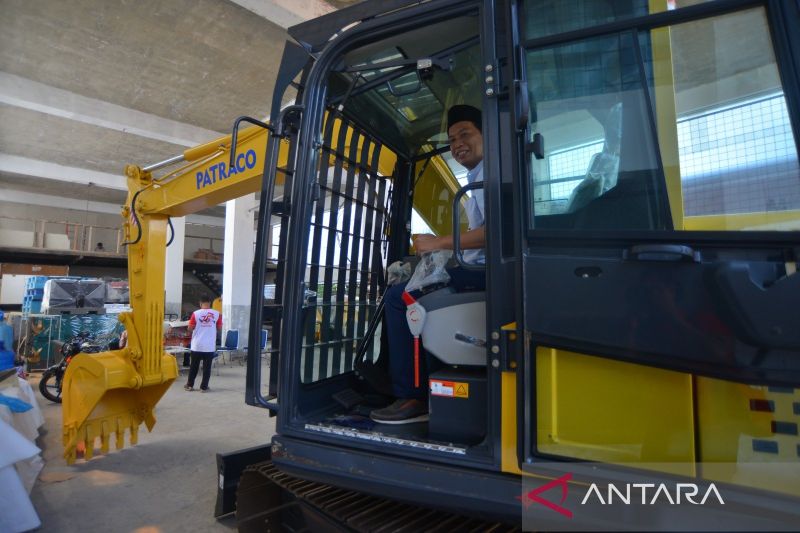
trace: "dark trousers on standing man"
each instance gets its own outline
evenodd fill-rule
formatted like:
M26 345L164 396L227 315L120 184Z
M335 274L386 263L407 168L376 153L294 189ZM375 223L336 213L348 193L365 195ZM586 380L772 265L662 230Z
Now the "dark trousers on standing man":
M190 387L194 387L195 379L198 373L201 359L203 363L203 374L200 388L203 390L207 389L209 384L211 373L211 366L215 352L201 352L191 351L191 362L187 384Z

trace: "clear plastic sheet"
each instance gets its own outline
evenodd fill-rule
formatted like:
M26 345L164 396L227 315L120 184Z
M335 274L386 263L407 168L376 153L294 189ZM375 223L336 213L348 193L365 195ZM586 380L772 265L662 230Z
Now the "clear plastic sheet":
M69 278L56 278L48 280L45 284L42 305L42 313L54 309L62 309L103 308L106 297L106 284L103 280L95 279Z
M104 345L119 337L124 328L118 320L118 315L110 314L75 314L71 315L61 315L60 340L65 341L83 332L88 332L94 336L98 344Z
M67 314L63 315L30 315L22 318L20 325L20 334L19 353L27 358L28 364L28 370L40 370L58 362L61 356L58 350L58 343L53 341L65 342L79 333L86 332L91 333L97 340L98 344L104 345L118 338L124 329L118 318L118 314Z
M452 256L452 250L437 250L422 254L420 261L406 287L406 292L410 292L421 289L428 286L443 283L449 283L450 277L446 270L446 266L449 260Z

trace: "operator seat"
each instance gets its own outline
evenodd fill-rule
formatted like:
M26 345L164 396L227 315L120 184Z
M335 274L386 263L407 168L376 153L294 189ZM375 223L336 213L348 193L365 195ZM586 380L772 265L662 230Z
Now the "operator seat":
M421 335L425 349L446 364L457 366L485 366L487 358L486 351L486 291L464 292L455 292L454 288L448 286L420 297L416 300L426 309L426 320Z

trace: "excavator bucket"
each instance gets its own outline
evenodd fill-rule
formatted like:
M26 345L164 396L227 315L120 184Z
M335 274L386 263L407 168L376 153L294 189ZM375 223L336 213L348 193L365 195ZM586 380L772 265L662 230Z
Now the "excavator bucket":
M84 456L87 460L92 458L96 441L100 438L100 449L102 453L108 453L111 434L115 435L115 449L123 449L125 430L130 430L130 445L137 444L139 427L143 422L150 431L155 424L154 407L178 375L177 361L165 352L160 359L160 379L144 383L141 376L134 367L129 348L95 354L79 354L70 361L63 380L62 403L64 456L68 464L74 463L79 450L84 450Z

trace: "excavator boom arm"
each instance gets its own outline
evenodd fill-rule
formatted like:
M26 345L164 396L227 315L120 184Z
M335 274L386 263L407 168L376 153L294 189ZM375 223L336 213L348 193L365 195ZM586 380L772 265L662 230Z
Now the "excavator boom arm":
M227 136L183 152L185 165L168 174L155 179L151 171L130 164L125 170L129 189L127 201L122 210L128 255L128 269L132 311L118 316L128 332L128 345L122 349L89 355L81 353L72 360L65 373L63 387L63 433L64 455L68 463L74 462L79 449L85 449L85 458L91 458L96 438L100 438L102 451L107 453L112 434L116 434L116 448L123 448L126 429L130 432L130 444L136 444L139 426L144 423L150 431L156 422L154 407L178 375L177 362L163 350L163 332L166 247L169 236L169 216L184 216L261 189L267 138L267 130L252 127L240 133L233 165L230 166L231 136ZM287 150L281 145L279 164L285 164Z

